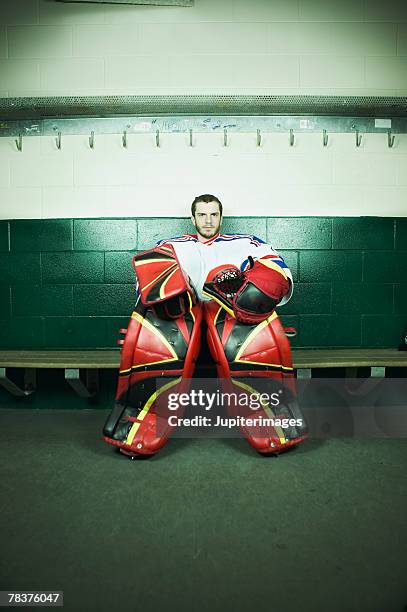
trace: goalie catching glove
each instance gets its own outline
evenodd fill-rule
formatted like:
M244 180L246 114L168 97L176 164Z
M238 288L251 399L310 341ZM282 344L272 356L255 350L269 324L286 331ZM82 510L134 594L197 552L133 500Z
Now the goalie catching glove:
M281 300L288 292L290 288L289 280L282 268L271 259L265 258L254 261L252 257L248 257L252 267L243 273L235 266L227 267L216 273L212 280L204 283L204 293L217 301L230 313L243 323L256 324L268 318Z

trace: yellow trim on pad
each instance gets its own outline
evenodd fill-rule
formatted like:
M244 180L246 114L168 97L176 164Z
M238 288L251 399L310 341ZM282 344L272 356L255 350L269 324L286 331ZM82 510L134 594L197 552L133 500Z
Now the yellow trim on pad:
M138 417L137 417L139 421L143 421L146 415L150 409L152 405L155 400L160 394L176 384L183 378L179 376L175 381L171 381L152 394L148 399ZM137 421L133 423L133 425L129 431L125 444L131 445L137 432L139 428L142 423Z
M246 390L250 390L257 395L259 394L257 390L249 385L236 380L237 379L231 378L232 382L238 386ZM286 438L281 427L282 426L273 426L279 438L281 445L287 442ZM261 402L263 409L267 416L271 419L278 418L267 404L265 405Z
M203 290L202 289L202 293L212 299L228 312L233 318L236 318L232 310L229 308L222 302L214 296L210 294L209 294Z
M170 279L173 275L177 271L178 267L173 270L161 285L159 295L161 299L165 298L166 297L164 292L165 290L166 285Z
M163 343L175 359L179 359L173 348L162 334L148 321L144 318L138 313L134 311L131 316L131 318L137 320L140 324L144 326L150 331L156 335Z
M235 361L240 361L241 354L243 353L247 346L256 335L265 327L272 321L277 317L277 313L274 311L269 317L257 325L251 332L243 343L238 352L236 356Z
M269 268L274 270L279 273L287 280L288 280L286 273L284 271L278 264L274 263L272 259L259 259L257 261L259 262L263 265Z

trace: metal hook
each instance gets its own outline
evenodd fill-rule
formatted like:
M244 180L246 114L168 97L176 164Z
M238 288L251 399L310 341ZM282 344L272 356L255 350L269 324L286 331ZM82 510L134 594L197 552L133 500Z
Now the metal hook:
M291 147L292 146L294 145L294 140L295 140L294 136L293 129L290 129L289 143Z
M191 129L189 129L189 144L192 148L193 144L193 130Z
M261 133L260 129L257 129L257 146L259 147L261 146L262 136L261 138Z
M360 147L362 138L362 136L357 129L355 134L356 138L356 147Z
M58 131L57 138L55 139L57 148L59 150L61 150L61 133L62 132Z
M122 136L122 146L125 148L127 148L127 132L128 131L124 130Z
M325 128L323 131L323 146L326 147L328 143L328 136L327 131Z
M15 138L15 143L18 151L22 152L22 134L19 134L18 140L16 139Z
M394 144L395 136L391 134L391 130L389 130L388 133L388 147L391 148L392 148Z
M159 147L160 145L160 138L159 129L157 129L156 132L156 146Z
M224 145L225 147L228 146L228 141L227 128L224 128Z
M89 145L92 150L94 147L94 131L91 131L91 134L89 138Z

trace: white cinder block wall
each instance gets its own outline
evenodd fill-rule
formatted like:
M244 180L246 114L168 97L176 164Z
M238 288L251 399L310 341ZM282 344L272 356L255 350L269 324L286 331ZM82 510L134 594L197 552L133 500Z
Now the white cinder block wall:
M407 3L403 0L197 0L194 7L169 7L53 2L49 0L2 0L0 14L0 97L64 95L164 94L287 94L407 96ZM17 152L13 139L0 137L0 218L12 218L185 215L193 196L206 191L221 197L228 215L360 215L407 216L407 135L396 136L394 148L388 149L385 134L366 134L357 150L353 134L331 134L328 147L323 148L321 134L298 134L294 146L289 148L288 134L263 134L262 147L256 147L256 134L229 134L228 148L224 148L222 134L194 134L194 148L189 147L188 134L161 134L161 148L155 147L155 135L130 134L128 149L122 149L120 135L97 136L94 151L89 148L86 136L63 136L63 150L58 151L52 137L25 137L23 153Z

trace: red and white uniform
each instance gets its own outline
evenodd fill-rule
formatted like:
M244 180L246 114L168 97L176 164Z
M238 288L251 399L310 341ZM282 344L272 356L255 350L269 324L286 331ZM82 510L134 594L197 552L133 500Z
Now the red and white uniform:
M248 257L251 256L255 260L261 258L270 259L283 270L290 281L290 290L282 299L279 305L286 304L293 294L293 281L291 272L281 256L268 244L261 239L253 235L243 234L219 234L204 242L199 241L197 235L189 234L157 242L158 247L169 242L175 251L181 267L188 276L200 300L206 301L211 298L202 292L203 285L211 275L211 271L220 267L236 266L243 272L249 267Z

